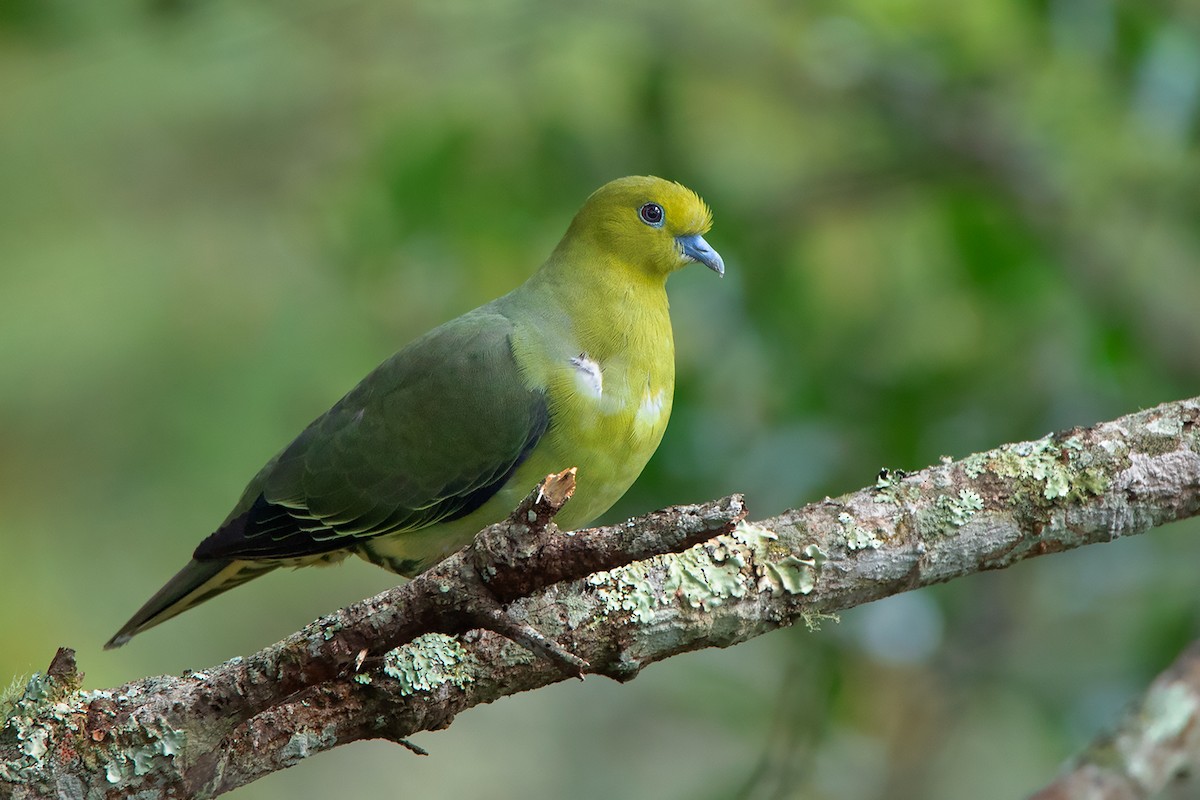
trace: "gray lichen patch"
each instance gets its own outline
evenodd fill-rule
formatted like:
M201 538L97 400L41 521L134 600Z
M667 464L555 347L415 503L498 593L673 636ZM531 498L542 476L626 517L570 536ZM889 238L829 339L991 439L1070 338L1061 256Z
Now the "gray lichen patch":
M839 540L851 551L867 549L877 549L882 545L882 541L871 531L857 523L853 515L842 511L838 516L839 529L838 534Z
M977 512L984 508L982 497L972 490L964 489L959 491L956 497L943 497L945 507L949 513L951 526L962 527Z
M742 521L733 531L679 553L659 556L612 570L595 573L587 579L607 613L628 613L636 622L649 623L657 607L680 601L687 607L708 611L733 599L742 598L753 592L807 594L813 590L827 556L812 544L799 555L779 552L778 537L772 530Z
M1162 455L1186 446L1186 442L1190 441L1192 450L1200 440L1200 425L1200 404L1191 401L1175 404L1169 404L1142 413L1142 426L1128 426L1128 439L1132 450L1150 456Z
M955 495L939 495L935 502L917 514L916 521L918 532L924 537L955 535L977 512L982 510L984 506L983 498L973 490L963 489Z
M473 681L473 673L476 665L474 658L455 637L437 633L419 636L411 642L385 654L383 672L400 683L400 695L408 696L421 692L428 692L447 684L460 688Z
M299 731L293 734L281 750L279 755L281 763L287 766L291 766L312 755L329 749L337 744L337 737L331 725L317 733L306 731Z
M1183 430L1183 420L1179 417L1167 415L1152 420L1146 424L1145 428L1149 433L1173 438L1179 436Z
M768 591L772 594L810 594L814 589L821 570L829 557L815 544L809 544L802 551L803 558L790 555L778 561L767 562L761 571L758 587L759 591Z
M1189 686L1182 683L1172 683L1165 685L1152 687L1143 705L1144 719L1147 724L1147 738L1152 742L1157 743L1174 739L1183 734L1196 715L1198 704L1197 698Z
M1164 753L1174 756L1181 765L1187 760L1185 749L1177 751L1168 744L1185 736L1188 727L1193 724L1199 700L1185 683L1152 684L1138 711L1139 728L1131 735L1127 733L1117 737L1113 747L1127 771L1147 785L1153 785L1155 776L1161 772Z
M0 728L0 738L16 743L20 758L0 763L0 779L16 782L25 780L39 771L44 757L52 745L54 725L70 717L71 708L56 698L55 681L47 675L35 672L22 687L11 686L6 691L4 720Z
M873 495L876 502L894 505L916 502L920 499L920 488L913 483L904 481L910 476L903 470L896 470L884 468L878 473Z
M1078 436L1071 436L1059 441L1052 435L1035 441L1006 445L989 453L972 455L963 461L963 468L969 476L976 477L986 471L990 471L1001 477L1017 480L1022 483L1036 501L1078 500L1086 496L1102 494L1108 487L1110 479L1090 451L1086 449Z
M187 736L184 730L170 727L160 718L154 724L140 726L135 730L141 741L131 744L127 741L119 750L116 746L101 748L94 751L94 756L109 782L115 784L127 782L133 777L138 777L157 772L167 773L174 770L173 759L183 751L187 741Z
M650 580L656 559L648 559L611 570L594 573L587 578L586 582L595 588L596 594L606 612L611 613L628 612L637 622L647 622L651 619L653 608L659 604L659 594L654 588Z
M53 752L59 759L64 749L78 753L85 769L104 775L109 783L117 784L130 778L173 768L173 759L182 752L186 741L185 733L169 726L162 718L145 725L132 718L126 719L121 726L110 729L102 739L90 739L86 750L73 746L72 737L87 736L84 726L92 702L101 699L112 700L112 694L103 691L90 692L74 690L75 681L62 683L47 675L35 674L11 704L10 711L0 728L0 741L16 745L7 751L19 753L19 757L0 762L0 780L24 784L42 792L48 779L47 765Z

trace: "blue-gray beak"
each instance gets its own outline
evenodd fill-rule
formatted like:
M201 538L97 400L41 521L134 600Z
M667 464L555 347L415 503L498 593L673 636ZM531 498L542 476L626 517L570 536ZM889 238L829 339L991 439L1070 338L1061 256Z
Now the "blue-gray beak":
M724 263L720 255L699 235L677 236L676 241L680 245L683 255L690 260L703 264L722 276L724 275Z

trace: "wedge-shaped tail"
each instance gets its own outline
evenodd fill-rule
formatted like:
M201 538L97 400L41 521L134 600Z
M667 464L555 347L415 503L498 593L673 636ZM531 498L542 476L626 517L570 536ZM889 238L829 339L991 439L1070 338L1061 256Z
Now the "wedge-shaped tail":
M119 631L105 645L105 649L116 648L126 643L134 636L216 595L233 588L275 568L275 564L218 559L204 561L192 560L147 601Z

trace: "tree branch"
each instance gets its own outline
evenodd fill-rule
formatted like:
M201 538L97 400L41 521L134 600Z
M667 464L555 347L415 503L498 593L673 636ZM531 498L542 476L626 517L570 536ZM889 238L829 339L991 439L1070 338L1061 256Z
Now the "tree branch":
M1187 796L1194 796L1196 767L1200 762L1200 642L1194 642L1157 678L1126 714L1114 732L1099 737L1053 782L1032 796L1029 800L1137 800L1156 796L1174 782L1193 782Z
M333 613L260 652L197 673L143 679L108 691L80 691L72 657L60 654L48 675L35 677L8 711L0 736L0 788L17 798L51 796L123 797L212 797L337 745L370 737L404 742L415 732L445 728L463 709L552 683L578 669L627 681L650 663L693 649L728 646L801 620L809 621L874 599L1045 554L1132 534L1200 512L1200 397L945 463L909 475L884 470L874 486L749 524L740 497L660 511L620 525L564 534L549 521L566 496L574 474L556 476L523 502L509 520L482 531L472 545L406 584Z

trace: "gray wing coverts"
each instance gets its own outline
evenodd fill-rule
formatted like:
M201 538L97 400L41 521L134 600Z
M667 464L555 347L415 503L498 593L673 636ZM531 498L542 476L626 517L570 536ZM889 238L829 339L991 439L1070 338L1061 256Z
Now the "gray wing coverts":
M276 559L314 555L352 546L354 540L414 529L465 516L485 503L503 485L532 450L549 425L545 395L525 387L511 351L512 321L494 311L480 309L432 330L384 362L324 415L317 419L255 477L227 522L195 549L195 559Z

